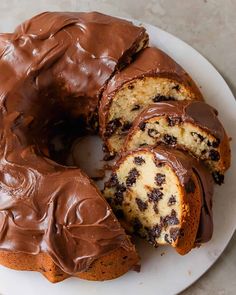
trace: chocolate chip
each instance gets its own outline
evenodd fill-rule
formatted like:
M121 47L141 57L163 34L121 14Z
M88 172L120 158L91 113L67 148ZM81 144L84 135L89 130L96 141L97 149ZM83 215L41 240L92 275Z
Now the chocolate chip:
M158 207L156 202L153 206L153 209L156 214L160 214L159 213Z
M135 168L134 168L130 170L126 180L126 184L128 188L129 187L133 185L135 183L136 183L137 178L140 174L138 170Z
M132 90L133 88L134 90L134 85L133 84L129 84L128 87L128 89Z
M211 147L218 148L220 143L220 140L218 139L214 140L216 141L210 142L208 139L207 144L210 148Z
M131 110L131 111L135 111L140 109L140 105L135 104Z
M136 216L132 222L134 231L135 232L137 232L143 227L141 222L140 221Z
M153 138L155 138L159 136L159 132L155 129L148 129L148 135Z
M127 121L123 124L123 125L121 129L123 132L127 131L132 127L132 123Z
M200 134L199 134L196 132L191 132L191 134L195 139L199 139L201 143L204 139L206 138L204 137Z
M115 187L119 185L119 183L118 179L117 174L113 172L111 175L110 179L109 180L106 184L106 187L110 188L111 187Z
M171 88L174 89L177 91L178 91L180 90L180 86L178 84L174 86Z
M216 140L212 142L212 147L214 148L218 148L220 144L220 140L218 139L216 139Z
M115 214L118 219L120 219L124 218L124 212L120 209L119 209L115 211Z
M194 193L196 187L194 182L191 178L186 184L185 182L185 189L187 193Z
M176 201L176 197L173 195L172 194L168 201L168 206L170 206L175 205Z
M138 207L141 212L143 212L147 209L148 205L147 203L143 201L139 198L136 198L135 200Z
M212 161L219 161L220 157L220 155L218 151L212 149L211 151L210 149L209 156Z
M145 161L142 157L138 156L136 157L134 157L134 161L133 161L136 165L140 165L140 166L145 163Z
M173 241L177 241L175 240L180 236L180 232L179 228L171 228L170 231L170 236Z
M160 173L157 173L155 177L155 183L160 186L161 185L164 183L165 183L165 179L166 179L165 175Z
M162 229L162 226L158 224L157 224L151 228L148 228L147 231L148 237L148 241L153 244L157 243L156 242L155 239L160 237Z
M206 149L205 149L201 151L201 155L205 155L207 151Z
M146 122L141 122L139 125L140 130L143 131L144 131L146 126Z
M177 141L177 138L173 136L166 134L165 133L163 140L164 138L164 142L169 145L176 145Z
M151 191L151 192L147 194L149 201L150 202L157 202L162 199L163 194L159 189L155 188Z
M105 136L108 137L109 137L114 134L117 129L122 125L119 118L117 118L113 120L108 123L106 129Z
M115 194L114 194L116 198L114 200L115 204L118 205L122 205L124 197L123 198L123 194L126 190L126 188L123 184L119 184L116 188L116 190Z
M179 224L179 221L177 217L176 216L176 211L173 209L172 208L171 214L166 216L162 219L163 224L165 227L171 225L175 225Z
M174 97L161 95L156 95L152 100L154 101L152 102L156 102L165 101L174 100Z
M214 179L215 183L219 184L220 185L224 183L224 175L217 171L216 171L212 173L212 175Z
M172 127L180 123L181 122L181 118L179 117L169 117L167 118L168 124L171 128Z

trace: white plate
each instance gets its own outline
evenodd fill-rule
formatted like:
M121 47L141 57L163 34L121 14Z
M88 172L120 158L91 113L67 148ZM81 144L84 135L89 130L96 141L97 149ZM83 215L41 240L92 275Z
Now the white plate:
M7 295L35 295L39 294L62 295L67 294L72 295L76 294L89 295L107 295L134 294L138 295L165 294L175 294L185 289L201 276L216 260L220 255L228 243L236 227L236 182L235 178L236 174L236 145L234 140L231 143L233 159L232 165L226 176L226 180L224 185L216 187L214 198L214 234L211 241L199 249L192 250L189 254L183 257L175 253L176 252L168 247L162 247L155 249L143 242L138 241L138 249L142 259L142 268L140 273L131 271L122 277L112 281L102 282L90 282L72 278L55 285L48 283L39 273L31 272L19 272L0 267L0 294ZM207 102L216 107L219 111L219 116L230 136L235 139L236 137L236 102L227 84L213 66L202 56L198 52L182 41L175 37L160 29L150 25L144 24L149 34L152 45L157 46L165 51L187 70L199 86Z

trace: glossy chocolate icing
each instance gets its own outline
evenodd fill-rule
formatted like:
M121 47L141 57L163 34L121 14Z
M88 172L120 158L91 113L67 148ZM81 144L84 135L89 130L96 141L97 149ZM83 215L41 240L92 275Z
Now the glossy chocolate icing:
M196 124L204 130L210 133L218 139L223 140L225 136L225 132L223 127L221 123L217 117L217 111L212 107L204 102L200 101L195 101L175 101L161 102L151 105L142 112L137 118L134 122L133 127L129 135L128 134L127 142L129 141L129 137L132 137L132 132L136 130L139 125L143 122L145 122L154 117L162 116L166 116L170 118L176 118L181 119L182 122L188 122Z
M195 93L196 99L203 100L203 97L195 83L182 67L178 64L169 56L158 48L149 47L142 50L136 57L133 63L116 73L108 83L106 88L103 94L101 102L99 115L100 123L100 131L103 135L108 118L108 111L114 95L124 84L136 79L142 79L146 77L162 77L172 79L184 85L189 88Z
M48 142L51 128L71 116L77 117L81 115L88 119L96 111L100 92L115 69L125 62L129 61L130 56L137 50L140 40L144 38L145 30L135 26L129 22L98 13L45 12L21 24L12 34L0 34L0 135L0 251L3 250L33 254L44 252L50 255L55 263L65 272L72 275L86 270L94 260L120 247L133 251L133 247L107 204L93 184L79 169L62 166L43 156L48 153Z

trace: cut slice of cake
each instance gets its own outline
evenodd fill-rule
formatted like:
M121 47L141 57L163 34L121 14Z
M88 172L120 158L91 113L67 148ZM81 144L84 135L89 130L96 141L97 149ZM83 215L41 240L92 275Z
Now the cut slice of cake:
M205 163L210 170L214 178L216 183L221 184L224 179L224 174L230 165L230 151L229 140L223 127L217 116L217 111L206 103L198 101L172 101L153 104L142 112L136 119L132 129L126 138L125 149L130 150L147 145L155 146L161 142L172 147L185 150Z
M155 48L146 48L140 52L132 63L119 72L118 71L108 83L101 100L99 113L100 125L100 132L110 153L113 154L120 150L124 141L125 136L132 125L133 121L140 112L146 107L154 102L170 100L204 100L198 88L194 82L184 69L165 53L159 49Z
M211 237L213 228L212 219L212 204L211 200L213 192L213 182L211 176L205 168L193 158L179 151L162 146L159 146L154 149L150 148L141 148L137 150L129 152L121 157L113 171L109 181L105 184L104 195L117 215L122 220L127 229L144 238L154 246L169 244L175 248L180 254L185 254L191 250L196 244L208 241Z

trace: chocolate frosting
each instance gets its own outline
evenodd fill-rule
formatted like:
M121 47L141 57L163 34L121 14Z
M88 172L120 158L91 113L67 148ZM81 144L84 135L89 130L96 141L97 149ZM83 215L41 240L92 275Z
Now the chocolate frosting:
M182 186L185 187L188 183L194 173L197 175L202 193L202 205L201 210L200 221L196 241L197 244L205 243L211 239L213 231L212 204L213 188L213 182L212 178L210 174L204 166L194 158L184 154L183 152L165 147L161 145L154 148L143 148L140 150L148 150L154 153L156 159L158 163L167 163L175 172Z
M108 112L110 105L115 94L125 83L130 82L135 79L141 79L145 77L154 76L162 77L166 78L173 79L184 85L192 90L195 94L195 99L203 100L203 97L195 83L182 67L178 64L169 56L158 48L149 47L142 50L131 64L120 71L114 75L107 85L102 97L100 108L99 116L100 120L100 130L102 135L105 129Z
M0 197L0 250L26 253L36 255L41 252L48 253L56 264L65 272L72 275L86 270L94 260L120 247L133 251L133 247L107 204L88 177L78 169L65 167L45 158L42 153L48 153L48 139L51 128L62 120L71 116L89 118L97 107L100 92L115 69L125 62L129 61L130 56L137 50L140 40L144 38L145 30L127 21L97 13L45 12L23 23L11 34L0 34L0 41L0 80Z
M153 104L148 107L138 116L134 122L131 132L128 136L127 141L128 142L133 133L138 127L142 122L145 122L154 117L161 116L166 116L172 118L176 118L180 119L184 122L189 122L197 125L203 129L210 133L218 139L223 140L225 136L225 132L223 127L217 116L217 111L212 107L204 102L200 101L195 101L175 101L161 102Z

